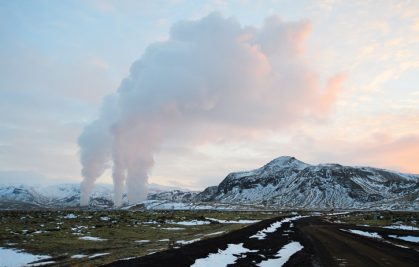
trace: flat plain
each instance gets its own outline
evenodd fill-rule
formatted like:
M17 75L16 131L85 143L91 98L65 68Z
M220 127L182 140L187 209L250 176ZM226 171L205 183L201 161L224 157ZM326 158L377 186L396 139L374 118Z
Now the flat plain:
M391 264L395 266L414 266L419 256L419 243L418 212L363 211L341 212L295 211L185 211L178 210L162 211L98 210L62 210L44 211L0 211L0 249L30 253L34 255L46 255L33 263L54 266L70 265L75 266L95 266L99 265L122 266L169 266L190 266L201 261L211 261L210 256L234 246L241 246L242 251L232 254L233 260L230 264L241 266L259 266L283 258L280 254L280 250L295 245L301 249L292 254L283 266L384 266Z

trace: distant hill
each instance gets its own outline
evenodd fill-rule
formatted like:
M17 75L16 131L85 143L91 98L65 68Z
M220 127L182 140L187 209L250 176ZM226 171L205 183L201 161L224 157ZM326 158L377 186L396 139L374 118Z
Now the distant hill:
M63 208L78 207L80 202L80 184L57 184L59 185L41 186L15 185L8 185L0 186L0 209L17 209L26 208L30 209L39 208ZM100 184L95 186L91 194L90 201L90 205L93 207L113 207L113 189L112 185ZM167 192L179 192L190 193L187 189L183 189L178 187L172 187L155 184L149 184L149 196L153 199L159 199L160 194L172 194ZM125 202L127 202L126 196L124 195Z
M211 186L200 192L194 192L184 189L153 184L149 184L149 191L148 200L140 203L140 207L152 209L209 209L213 208L228 209L270 208L287 209L382 209L419 210L419 175L407 174L381 169L369 167L352 167L335 164L327 164L311 165L298 160L294 157L284 156L275 159L257 170L230 173L218 186ZM78 208L80 199L80 184L62 184L51 186L0 186L0 209L71 208ZM89 206L99 208L108 208L113 206L111 185L96 185L91 195ZM128 204L125 195L123 200Z

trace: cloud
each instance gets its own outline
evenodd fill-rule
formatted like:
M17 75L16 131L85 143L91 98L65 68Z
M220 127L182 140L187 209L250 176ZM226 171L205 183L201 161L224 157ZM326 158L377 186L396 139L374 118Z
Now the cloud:
M369 164L385 168L390 168L401 171L419 174L419 167L417 163L419 162L419 135L407 135L396 138L385 134L373 134L370 140L366 140L365 142L354 147L351 152L353 158L357 158L361 162L366 162L363 164Z
M0 122L0 170L13 170L37 172L49 178L64 181L74 180L80 177L79 172L80 167L77 157L78 146L74 143L85 123L83 119L88 114L95 113L94 109L85 103L61 96L51 92L49 94L35 90L26 92L17 90L10 90L2 89L0 93L0 113L2 114ZM33 176L33 184L36 180L38 176Z
M332 77L326 85L321 84L319 75L304 59L304 42L312 27L310 21L285 22L276 16L268 17L261 28L243 27L235 18L224 18L218 13L213 13L197 21L181 21L172 26L168 40L150 45L141 58L132 65L129 76L124 80L115 94L110 95L103 104L100 117L86 128L79 139L84 178L82 204L87 204L89 193L94 182L112 162L116 206L121 204L122 188L126 182L129 202L139 201L146 196L148 175L154 163L154 155L165 141L175 136L188 135L191 141L203 138L209 141L221 138L233 140L237 137L262 130L279 131L306 118L324 116L335 100L345 76L339 75Z
M19 185L23 184L26 185L30 185L50 183L52 182L52 180L39 173L30 171L0 171L0 180L3 185Z
M304 133L296 134L292 140L292 145L287 144L285 150L310 163L339 163L347 165L369 166L390 169L410 173L419 173L419 167L416 162L419 162L419 135L415 134L408 134L400 136L394 136L390 134L381 132L375 132L364 137L356 139L342 139L336 136L314 136Z

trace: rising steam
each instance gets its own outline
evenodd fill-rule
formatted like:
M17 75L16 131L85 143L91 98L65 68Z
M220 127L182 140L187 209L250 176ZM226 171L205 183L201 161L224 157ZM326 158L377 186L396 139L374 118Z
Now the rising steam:
M96 179L108 168L113 168L114 200L116 206L122 205L122 195L126 186L129 203L133 203L146 199L148 174L153 165L153 154L162 142L175 133L203 135L204 131L191 131L201 125L211 125L212 136L229 135L228 131L217 131L217 127L221 129L231 128L243 132L256 128L278 129L285 125L307 116L322 117L334 101L343 79L342 75L333 76L323 87L319 81L318 74L307 65L303 58L304 41L311 29L311 25L308 21L286 22L275 16L266 19L264 26L259 29L241 26L234 18L223 18L219 13L214 13L197 21L184 21L176 24L171 28L169 40L150 45L141 58L132 65L129 76L122 82L117 92L107 97L103 104L99 118L86 127L79 138L83 180L81 195L81 205L88 205L89 195Z

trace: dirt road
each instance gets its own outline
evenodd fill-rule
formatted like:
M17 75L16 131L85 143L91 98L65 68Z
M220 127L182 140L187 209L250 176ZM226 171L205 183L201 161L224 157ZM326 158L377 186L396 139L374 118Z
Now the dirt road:
M344 231L350 229L358 229L365 232L376 233L383 237L393 234L409 235L411 232L379 228L363 227L330 223L325 222L322 218L313 218L303 219L296 223L297 232L301 241L313 256L315 262L322 266L355 266L359 267L368 266L418 266L419 260L418 245L410 242L404 242L383 238L379 239L362 236ZM399 247L400 245L411 246L413 249Z
M355 266L359 267L368 266L391 266L395 267L410 266L418 266L419 260L419 246L414 243L392 239L387 235L398 234L406 234L405 231L376 228L368 228L327 222L323 217L316 217L285 219L280 217L263 221L225 235L196 242L176 249L172 249L160 252L143 257L114 262L106 266L190 266L202 259L208 259L208 254L228 254L230 244L242 245L243 250L230 254L233 260L222 265L235 266L259 266L282 258L285 263L283 266ZM366 237L347 232L350 229L355 229L373 231L381 235L381 239ZM287 256L283 249L291 243L301 245L301 249ZM419 236L419 231L410 231L409 234ZM209 260L208 266L217 266Z

